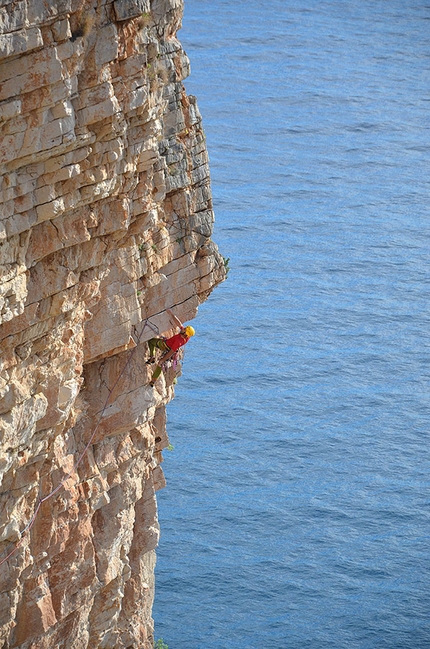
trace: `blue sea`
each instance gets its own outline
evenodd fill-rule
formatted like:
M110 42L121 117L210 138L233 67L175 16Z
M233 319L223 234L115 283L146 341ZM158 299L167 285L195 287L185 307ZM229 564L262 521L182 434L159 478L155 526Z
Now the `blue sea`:
M196 95L203 117L210 157L216 222L214 237L231 268L227 281L213 292L193 323L198 333L188 345L174 403L168 406L168 430L174 450L165 454L166 489L158 494L161 535L156 573L155 634L172 649L420 649L430 648L430 395L430 3L419 0L186 0L181 40L191 60L191 76L185 82L187 93Z

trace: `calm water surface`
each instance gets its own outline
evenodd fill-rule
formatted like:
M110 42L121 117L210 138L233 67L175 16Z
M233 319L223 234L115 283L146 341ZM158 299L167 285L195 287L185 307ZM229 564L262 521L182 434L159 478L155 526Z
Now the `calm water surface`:
M189 343L175 401L167 409L173 453L165 453L166 490L159 493L160 541L154 614L157 634L173 649L423 649L430 647L429 538L430 532L429 493L430 229L429 212L430 4L416 0L317 0L186 0L184 23L180 36L193 66L186 90L198 97L209 148L217 223L214 237L231 266L229 278L200 309L195 325L198 335Z

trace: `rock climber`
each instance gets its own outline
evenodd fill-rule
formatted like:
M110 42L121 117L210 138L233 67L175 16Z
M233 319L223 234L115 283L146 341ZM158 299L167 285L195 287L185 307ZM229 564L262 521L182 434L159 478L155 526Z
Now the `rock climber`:
M167 339L163 338L151 338L148 342L150 357L146 362L147 364L151 364L155 362L155 350L159 349L164 352L158 361L156 369L154 371L149 384L152 388L162 372L162 365L167 361L184 345L188 342L189 338L195 335L195 330L191 325L184 326L182 322L173 314L171 310L167 309L167 312L171 318L171 321L180 329L179 333Z

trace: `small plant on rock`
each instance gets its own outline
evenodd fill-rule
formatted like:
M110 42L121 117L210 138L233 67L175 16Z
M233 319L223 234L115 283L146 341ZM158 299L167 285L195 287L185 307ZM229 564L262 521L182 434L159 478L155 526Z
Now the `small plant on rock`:
M138 26L142 29L146 27L150 24L151 20L151 14L146 12L142 13L137 22Z
M226 274L226 278L227 277L230 270L229 261L230 263L230 258L227 258L223 257L224 266Z
M75 26L72 30L72 36L71 40L74 41L80 37L87 38L93 29L95 22L95 16L83 8L82 6L76 14L75 19Z
M161 638L159 639L158 639L154 645L154 649L168 649L168 645L164 643L163 639Z

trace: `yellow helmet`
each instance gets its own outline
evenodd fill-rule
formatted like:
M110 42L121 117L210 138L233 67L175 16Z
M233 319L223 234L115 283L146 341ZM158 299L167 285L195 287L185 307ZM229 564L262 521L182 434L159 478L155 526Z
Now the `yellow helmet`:
M189 325L185 327L185 332L188 337L194 336L195 335L195 331L193 327Z

